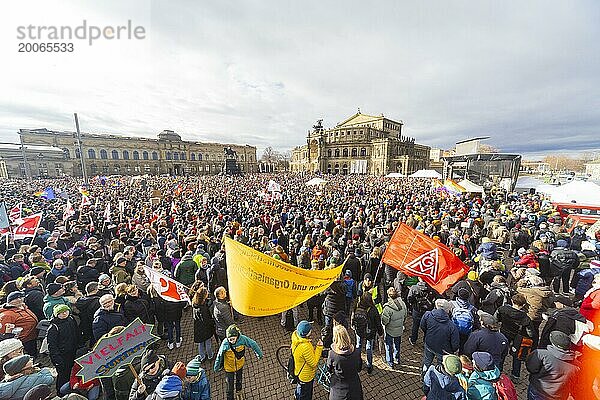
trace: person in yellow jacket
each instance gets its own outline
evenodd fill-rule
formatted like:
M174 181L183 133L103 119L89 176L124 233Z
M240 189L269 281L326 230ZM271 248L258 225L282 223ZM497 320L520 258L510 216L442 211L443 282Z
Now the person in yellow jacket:
M313 384L319 360L322 354L323 346L322 340L318 339L316 347L313 347L310 337L312 330L311 324L305 320L301 320L296 329L292 334L292 343L291 348L293 355L295 368L294 375L298 377L298 382L295 393L295 400L311 400L313 393Z
M226 329L226 337L221 343L213 368L215 372L225 369L227 386L227 400L234 400L234 381L235 383L235 390L237 399L243 397L242 392L242 371L245 361L246 348L252 349L260 360L263 356L262 351L256 342L252 339L242 334L238 327L234 323Z

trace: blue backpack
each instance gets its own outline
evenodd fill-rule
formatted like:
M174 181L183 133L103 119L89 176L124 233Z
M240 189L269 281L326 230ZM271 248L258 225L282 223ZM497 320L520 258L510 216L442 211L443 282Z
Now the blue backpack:
M346 288L346 298L354 298L354 291L355 281L352 279L345 279L344 281Z
M474 323L472 311L473 307L470 303L467 308L461 307L456 303L454 303L454 307L452 313L452 319L458 328L459 333L462 335L469 335L472 331Z

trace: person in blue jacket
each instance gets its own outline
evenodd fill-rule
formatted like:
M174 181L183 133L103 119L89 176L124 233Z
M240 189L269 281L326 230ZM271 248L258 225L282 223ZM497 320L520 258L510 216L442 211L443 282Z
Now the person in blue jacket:
M201 360L199 355L189 361L186 367L186 377L184 382L184 386L182 394L182 400L210 400L210 385L205 370L201 366Z
M424 334L423 373L428 370L429 366L433 363L435 357L440 362L444 354L454 354L459 348L459 332L457 327L450 317L452 307L451 303L444 299L437 299L435 302L435 309L424 314L421 320L420 327Z
M462 365L458 356L454 355L445 355L442 360L441 364L437 365L431 365L425 373L423 383L423 389L427 400L466 400L466 394L464 389L461 385L456 375L462 373Z

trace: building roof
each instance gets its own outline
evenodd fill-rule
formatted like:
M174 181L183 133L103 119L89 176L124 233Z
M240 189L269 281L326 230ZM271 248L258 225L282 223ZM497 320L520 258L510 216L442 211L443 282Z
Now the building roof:
M49 152L58 152L62 153L64 151L58 147L50 146L36 145L32 145L26 144L25 149L30 151ZM21 150L21 144L4 143L0 143L0 150L10 150L17 151Z
M491 138L489 137L474 137L476 138L472 138L460 141L455 143L456 144L462 144L473 141L481 140L485 140Z
M383 119L388 119L386 120L392 121L401 125L404 123L399 121L392 120L386 117L382 114L379 116L374 116L362 113L359 111L353 115L342 122L336 125L336 127L340 127L346 124L354 119L358 120L353 124L367 123L365 122L375 121Z

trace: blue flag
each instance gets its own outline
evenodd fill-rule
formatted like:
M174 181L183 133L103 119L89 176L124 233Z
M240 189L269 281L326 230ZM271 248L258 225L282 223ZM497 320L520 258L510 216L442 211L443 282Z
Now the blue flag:
M5 229L10 227L10 222L7 213L6 204L4 203L0 203L0 229Z
M41 197L47 200L51 200L56 198L55 193L52 187L47 187L43 192L40 197Z

